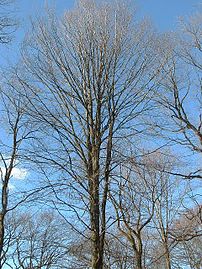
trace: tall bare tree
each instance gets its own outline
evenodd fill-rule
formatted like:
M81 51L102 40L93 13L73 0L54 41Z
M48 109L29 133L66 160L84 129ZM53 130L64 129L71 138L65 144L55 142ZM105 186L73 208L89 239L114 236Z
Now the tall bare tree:
M161 46L156 33L147 21L135 22L126 2L120 1L108 4L80 0L74 9L65 13L64 17L59 21L51 15L35 24L32 35L25 46L23 55L25 70L17 74L25 100L29 105L28 113L33 121L38 123L43 134L38 140L37 153L30 148L30 154L35 155L36 161L41 164L51 166L56 172L47 179L48 184L52 187L53 193L58 200L54 205L59 207L64 206L70 215L74 213L81 223L77 228L81 233L86 234L86 229L90 231L92 255L92 268L103 268L103 260L105 236L108 222L106 216L110 183L111 179L110 174L115 165L117 142L121 139L134 138L135 134L142 132L141 121L150 108L152 82L159 72L159 68L163 65L163 60L158 56ZM56 182L61 184L56 187ZM58 168L61 173L59 177Z

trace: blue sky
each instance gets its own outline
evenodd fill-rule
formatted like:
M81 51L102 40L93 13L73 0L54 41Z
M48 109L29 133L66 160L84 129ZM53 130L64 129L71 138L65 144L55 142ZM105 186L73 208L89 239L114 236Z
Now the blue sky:
M130 0L129 2L133 3L137 6L139 17L150 17L154 23L157 29L161 31L171 31L176 29L177 25L178 18L181 16L186 16L199 10L202 10L202 0L137 0ZM1 66L7 63L13 62L17 59L18 49L23 39L25 33L28 31L30 18L36 18L38 15L43 14L45 6L49 5L55 7L58 14L62 14L65 10L73 7L77 0L15 0L14 7L15 14L18 19L20 23L19 28L15 35L15 39L12 44L7 47L8 48L2 47L1 50Z
M137 4L140 11L142 15L150 16L159 30L173 30L175 29L177 25L177 21L180 16L186 16L191 14L201 9L202 11L202 1L200 0L136 0Z
M143 15L150 16L153 20L158 28L162 30L171 30L175 28L177 19L180 16L192 13L201 7L202 9L202 0L143 0L132 0L128 2L134 3L138 6L139 12ZM41 12L43 8L47 3L55 6L58 12L62 12L64 9L68 9L72 7L77 0L16 0L16 5L18 9L21 16L26 20L30 15L34 17L36 15Z
M150 17L159 31L171 31L176 29L177 25L178 18L181 16L186 16L195 12L202 9L202 0L136 0L130 0L129 2L133 3L137 6L138 12L138 17ZM7 47L1 47L1 67L13 63L18 59L19 47L23 39L26 32L28 31L30 18L35 18L44 12L44 8L48 5L55 8L58 14L62 14L65 10L73 7L77 0L15 0L14 9L16 16L20 22L19 27L16 33L12 44Z

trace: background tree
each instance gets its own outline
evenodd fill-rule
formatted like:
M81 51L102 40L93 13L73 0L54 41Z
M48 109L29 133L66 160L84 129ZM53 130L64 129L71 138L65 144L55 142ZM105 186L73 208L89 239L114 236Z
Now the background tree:
M11 268L16 269L21 268L25 269L30 268L42 268L46 269L53 268L67 268L68 264L68 244L70 243L68 235L69 231L65 229L64 224L60 217L50 211L41 212L40 214L33 210L34 214L31 214L27 212L13 212L10 216L7 221L7 225L12 231L12 242L13 242L11 250L9 252L9 258L6 264Z
M166 66L161 70L163 75L160 85L158 85L162 94L159 95L159 103L164 106L162 112L166 120L165 119L164 123L160 120L157 128L162 135L170 139L181 152L187 153L189 148L196 156L196 158L200 158L201 153L202 137L201 128L202 124L201 87L201 40L202 18L201 14L195 14L187 20L181 19L181 31L175 35L176 40L174 49ZM196 165L192 168L188 168L191 170L180 175L186 178L201 178L201 167ZM177 174L181 174L178 170Z
M3 44L8 43L11 41L13 32L15 31L17 25L17 21L15 20L11 11L9 11L9 5L15 1L12 0L0 0L0 43Z
M143 159L139 167L135 161L135 158L131 158L130 160L126 160L126 162L121 164L119 173L116 182L117 184L111 192L111 198L116 212L117 222L118 228L120 232L126 239L133 250L134 262L134 267L140 269L145 268L146 264L145 252L146 232L147 227L151 222L154 215L155 204L157 199L156 195L157 191L158 181L157 175L153 173L152 168L148 163L146 164Z
M5 227L6 220L8 213L16 208L24 202L30 200L32 194L35 192L30 185L21 183L19 188L18 180L24 180L28 173L26 165L24 150L27 142L33 134L32 124L28 122L24 114L25 104L23 104L20 97L11 85L7 84L1 88L0 97L1 124L0 145L0 178L1 182L0 187L0 237L0 266L2 267L7 258L7 252L9 248L9 242L6 238ZM24 163L22 167L22 159Z

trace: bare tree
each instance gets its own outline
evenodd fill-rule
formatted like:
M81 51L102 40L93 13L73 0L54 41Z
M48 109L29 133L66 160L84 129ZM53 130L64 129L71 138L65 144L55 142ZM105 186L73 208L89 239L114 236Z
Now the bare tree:
M195 199L196 195L187 195L186 183L179 183L174 176L179 176L188 179L202 178L200 167L191 172L180 172L179 165L173 170L173 163L164 157L163 153L154 149L155 153L139 158L130 152L135 152L141 135L153 130L160 132L161 137L158 142L164 143L167 138L182 148L191 149L196 155L202 153L201 50L201 15L197 14L187 22L182 21L182 34L173 42L168 43L168 36L157 35L150 22L145 20L138 22L124 0L111 3L91 0L80 0L74 9L68 12L60 19L50 12L45 18L33 23L32 33L24 43L21 62L5 89L1 89L1 113L0 158L1 196L0 227L0 267L7 266L14 269L23 268L90 268L95 269L136 268L140 269L147 268L182 268L178 261L182 258L184 264L196 269L201 266L201 257L195 246L201 246L201 204ZM35 190L35 182L30 185L31 189L13 190L12 181L17 170L23 172L21 165L22 159L25 163L32 160L32 168L40 172L39 187ZM47 213L33 216L21 213L15 218L12 212L26 201L36 201L36 193L38 202L47 203L55 209L64 222L57 222L54 215ZM10 30L15 25L13 20L0 14L0 43L10 42ZM184 211L184 201L197 202L197 209ZM71 242L67 239L68 231L67 227L71 227L73 233ZM11 2L7 0L0 0L0 8ZM155 121L155 125L149 126L148 121ZM74 242L76 232L78 242ZM42 198L39 194L44 189Z
M135 263L134 255L132 249L128 243L118 230L113 226L110 233L108 230L105 240L105 247L104 252L105 252L103 264L103 269L122 269L133 268ZM70 246L68 254L70 261L70 268L91 268L91 253L90 240L82 238L77 235L74 243L73 240Z
M111 198L116 212L118 228L123 236L127 239L133 250L135 263L135 268L141 269L147 266L149 255L144 253L150 252L146 248L150 239L147 235L153 232L151 228L154 215L155 215L155 207L160 195L159 188L161 179L164 177L163 172L158 170L159 166L162 165L161 161L157 161L157 155L153 154L150 157L146 156L140 160L137 160L133 157L121 164L119 173L117 179L117 183L111 193Z
M172 228L171 237L174 238L177 243L175 253L176 251L175 263L182 266L188 266L191 268L197 269L201 267L202 260L201 257L201 246L202 248L201 239L201 235L202 229L201 231L202 226L201 215L201 205L194 208L188 209L181 214L179 219L176 220Z
M179 256L175 254L178 250L178 245L181 240L191 239L194 234L189 233L185 226L177 226L178 221L183 217L184 213L184 204L191 204L189 183L180 179L179 177L174 177L168 173L169 170L171 173L174 168L174 164L167 159L164 159L164 164L161 160L160 166L155 165L155 169L160 174L156 196L157 198L155 205L155 211L153 219L154 234L150 233L150 238L156 241L156 245L153 251L156 255L151 260L151 265L158 268L158 266L166 269L177 268L180 266ZM162 172L165 170L166 172Z
M132 267L139 268L163 268L170 269L179 265L179 256L174 254L178 249L178 245L180 241L192 239L192 237L201 235L199 231L194 233L190 225L184 226L177 226L178 220L184 216L184 203L191 203L189 191L189 184L171 176L168 172L173 170L176 164L174 156L171 158L169 153L157 151L156 152L145 156L142 158L131 158L126 160L121 166L121 170L118 175L111 191L111 198L116 212L118 229L126 239L133 250L135 265Z
M134 268L135 264L135 259L133 250L131 246L126 239L116 227L112 227L110 234L108 230L108 234L106 238L105 257L105 267L103 268L110 269L116 269L120 268L121 269Z
M0 187L0 233L0 266L2 267L6 260L6 254L8 250L8 243L6 246L5 235L5 223L7 214L14 209L23 202L29 197L31 193L27 192L26 194L18 190L18 188L15 189L15 179L21 179L25 178L27 173L26 169L21 166L20 158L22 157L22 151L27 141L32 135L31 124L25 120L24 115L24 105L21 101L17 93L12 92L13 89L6 85L4 89L2 88L0 93L1 119L0 151L0 178L1 182ZM21 185L21 191L23 188Z
M199 159L202 151L202 127L201 78L201 72L202 68L201 63L202 42L201 38L202 28L202 18L201 14L195 14L188 19L190 20L181 20L181 31L177 34L176 43L167 65L161 70L163 75L162 79L158 88L162 90L159 96L159 103L163 106L162 113L164 116L164 123L160 118L157 126L159 131L164 137L168 137L174 143L176 147L181 146L180 150L186 154L189 148ZM201 171L201 166L195 167L193 172L191 169L185 173L178 171L175 173L189 179L202 178Z
M202 259L201 255L202 247L202 242L201 237L196 237L191 240L187 241L182 241L180 245L181 249L179 247L179 251L181 255L179 255L179 261L181 260L186 265L184 266L188 266L191 268L196 269L200 269L202 265Z
M59 210L63 206L68 213L77 217L80 222L80 226L71 225L85 235L87 230L91 232L92 268L103 268L103 260L105 236L108 222L106 215L111 172L115 165L116 149L116 143L121 138L126 138L142 132L140 121L150 108L152 81L157 75L164 60L159 58L160 42L156 42L157 36L148 22L134 22L126 4L121 1L115 4L99 4L94 1L79 1L75 9L66 13L63 19L59 21L53 16L49 16L45 21L40 21L34 25L33 33L25 46L23 55L25 67L23 74L18 72L17 74L25 100L29 105L28 113L32 121L37 122L42 134L38 140L37 153L31 147L29 153L34 155L38 164L54 168L56 172L46 179L58 201L54 204ZM58 177L58 169L61 173Z
M14 1L12 0L0 0L0 43L3 44L7 43L11 41L13 32L14 32L17 25L17 21L14 19L13 15L9 9L9 5Z
M22 213L18 211L12 213L7 220L7 225L13 230L12 235L12 242L13 240L12 248L10 249L8 258L6 263L10 268L17 269L21 268L26 269L28 268L33 269L42 268L46 269L53 268L67 268L68 262L68 250L70 242L68 234L69 232L64 225L62 219L51 211L39 212L34 212L34 208L33 211L34 215L26 212Z

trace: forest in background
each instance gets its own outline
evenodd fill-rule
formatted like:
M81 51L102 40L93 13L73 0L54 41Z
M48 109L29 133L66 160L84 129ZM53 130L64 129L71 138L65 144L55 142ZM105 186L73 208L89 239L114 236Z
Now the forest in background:
M58 16L52 8L47 8L44 15L32 21L31 27L20 48L20 58L17 64L3 70L1 74L0 95L1 126L0 141L0 268L5 269L188 269L202 269L202 205L201 201L202 155L202 12L196 11L192 16L180 19L178 30L171 32L158 32L149 18L139 19L137 10L125 1L109 1L79 0L72 9L65 11L63 16ZM6 10L6 5L13 5L11 0L0 0L0 50L9 43L18 32L18 21Z

